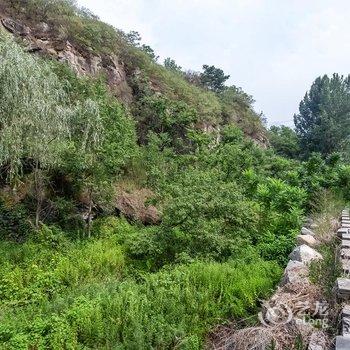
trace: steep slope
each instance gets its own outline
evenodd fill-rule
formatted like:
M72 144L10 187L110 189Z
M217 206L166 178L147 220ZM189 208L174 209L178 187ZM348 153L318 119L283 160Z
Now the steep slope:
M103 76L113 94L122 102L131 108L136 120L149 118L142 116L138 116L140 107L143 108L143 97L151 95L162 96L174 101L181 100L190 108L194 108L196 112L195 123L196 127L207 132L216 133L221 126L228 123L233 123L239 125L246 135L250 137L260 145L266 148L267 142L266 133L259 116L252 110L251 101L246 99L246 94L238 89L233 93L220 96L188 82L183 72L178 72L167 69L157 63L148 54L132 43L126 34L100 21L92 14L84 10L79 9L69 1L58 1L32 0L24 2L20 0L14 1L5 0L0 8L2 15L1 24L5 29L23 40L29 52L37 53L44 57L51 58L67 63L80 75ZM145 126L143 121L141 129Z

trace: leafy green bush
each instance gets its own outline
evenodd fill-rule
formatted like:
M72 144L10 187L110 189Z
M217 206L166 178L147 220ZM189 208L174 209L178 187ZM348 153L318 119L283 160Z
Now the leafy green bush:
M17 205L7 206L0 197L0 239L13 239L17 241L22 241L27 238L30 233L32 228L28 219L28 214L25 206L21 205Z

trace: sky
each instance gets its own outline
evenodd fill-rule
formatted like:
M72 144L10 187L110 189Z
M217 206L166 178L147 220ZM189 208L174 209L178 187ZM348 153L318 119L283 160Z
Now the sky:
M267 118L269 125L286 125L293 126L293 115L298 112L298 104L315 79L321 75L334 73L349 74L350 40L349 41L350 25L349 17L350 9L350 1L346 0L78 0L78 4L88 8L106 22L126 32L136 29L141 35L144 43L151 46L160 57L160 63L167 57L173 58L183 69L200 70L203 64L215 65L231 76L229 83L240 87L246 92L252 95L256 101L254 107L257 112L263 112Z

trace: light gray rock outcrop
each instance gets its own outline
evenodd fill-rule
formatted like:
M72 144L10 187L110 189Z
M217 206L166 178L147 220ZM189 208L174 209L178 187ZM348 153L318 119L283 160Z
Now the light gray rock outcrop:
M314 237L314 236L307 234L303 235L299 235L297 238L297 240L298 244L302 245L305 244L311 247L313 247L317 246L318 242Z
M309 273L309 270L307 266L301 262L300 261L290 260L287 265L285 269L283 277L281 281L280 286L283 286L287 284L293 284L306 281Z
M292 251L292 252L289 257L292 261L293 260L301 262L306 265L310 263L311 261L315 260L319 260L323 259L321 254L317 252L317 251L305 244L302 245L297 247Z
M302 227L301 231L301 235L309 235L314 236L315 234L313 231L305 227Z

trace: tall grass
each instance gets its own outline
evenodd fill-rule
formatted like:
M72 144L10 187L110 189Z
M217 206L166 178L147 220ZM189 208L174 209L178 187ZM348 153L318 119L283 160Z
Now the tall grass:
M280 270L275 263L259 261L248 264L241 262L214 263L210 262L198 262L165 269L153 274L145 274L137 281L128 277L122 280L123 258L120 248L109 238L96 240L68 248L63 252L57 251L48 256L40 250L44 248L39 243L34 251L31 247L25 248L32 261L28 261L28 255L15 267L8 253L6 267L2 266L0 284L2 311L0 315L0 349L168 349L172 348L191 349L201 349L207 331L216 324L233 317L241 317L255 309L259 298L266 296L273 287L280 275ZM13 249L7 244L1 244L0 249Z

